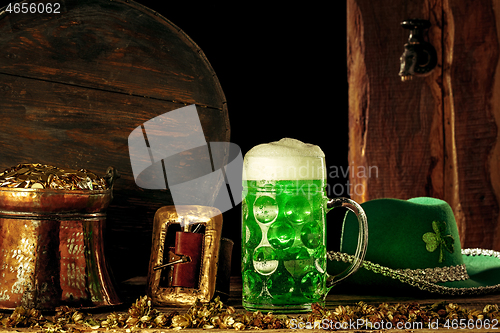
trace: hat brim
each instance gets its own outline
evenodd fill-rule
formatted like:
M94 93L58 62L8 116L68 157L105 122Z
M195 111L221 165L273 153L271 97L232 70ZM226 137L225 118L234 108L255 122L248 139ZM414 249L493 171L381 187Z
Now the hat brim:
M496 251L477 249L464 249L462 253L463 260L470 278L463 281L453 281L442 283L436 283L447 287L456 289L473 288L479 289L470 291L477 291L477 293L485 293L500 290L500 253Z
M400 294L404 291L408 294L422 293L456 296L490 294L500 292L500 252L490 250L474 249L463 249L462 255L469 279L443 282L431 282L403 271L385 267L369 261L363 261L358 271L345 280L340 288L345 292L352 288L356 293L365 292L372 294L380 290L389 291ZM354 257L345 253L329 252L328 273L337 274L347 267Z

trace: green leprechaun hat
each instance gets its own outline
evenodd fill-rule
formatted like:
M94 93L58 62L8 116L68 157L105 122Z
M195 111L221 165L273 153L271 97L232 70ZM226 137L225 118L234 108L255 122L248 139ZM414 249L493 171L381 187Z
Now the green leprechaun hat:
M376 199L360 204L366 214L368 222L369 237L366 255L358 271L343 282L342 289L346 292L350 287L357 292L399 293L403 291L414 292L426 291L431 293L451 295L476 295L496 292L500 290L500 252L480 249L462 249L455 219L451 208L445 201L427 197L420 197L407 200L391 199ZM353 258L358 241L358 225L355 215L349 211L344 219L340 252L328 252L328 273L333 274L340 272Z

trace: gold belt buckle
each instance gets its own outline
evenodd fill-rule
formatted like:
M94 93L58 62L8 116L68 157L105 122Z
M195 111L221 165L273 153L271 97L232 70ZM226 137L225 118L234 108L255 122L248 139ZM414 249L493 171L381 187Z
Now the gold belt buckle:
M222 227L222 214L217 208L197 205L174 205L161 207L155 214L154 218L152 247L148 275L148 294L151 298L154 305L161 306L187 306L192 305L198 300L202 302L208 302L213 298L215 291ZM191 236L202 233L198 276L197 282L190 287L172 285L174 280L173 273L174 267L188 263L192 263L196 256L190 256L183 253L175 253L176 237ZM182 235L186 232L190 235Z

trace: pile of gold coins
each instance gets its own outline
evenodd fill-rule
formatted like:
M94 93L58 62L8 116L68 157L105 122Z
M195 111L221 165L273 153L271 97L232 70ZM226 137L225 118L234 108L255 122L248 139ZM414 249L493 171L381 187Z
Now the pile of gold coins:
M0 187L17 188L49 189L72 190L104 190L109 188L105 179L96 175L96 174L85 169L76 170L70 169L64 169L48 165L36 164L18 164L17 166L9 168L0 173Z

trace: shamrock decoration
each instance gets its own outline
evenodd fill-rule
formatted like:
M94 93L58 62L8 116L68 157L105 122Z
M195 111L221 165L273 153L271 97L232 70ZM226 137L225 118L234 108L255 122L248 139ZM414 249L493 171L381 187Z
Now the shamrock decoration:
M446 222L442 221L432 221L432 227L435 232L428 232L423 235L422 239L426 243L426 247L427 251L432 252L436 250L439 246L439 263L443 263L443 247L451 253L453 253L454 249L454 238L450 235L445 235L446 229Z

